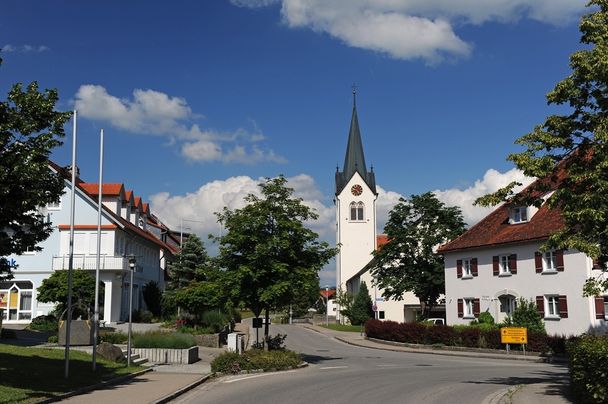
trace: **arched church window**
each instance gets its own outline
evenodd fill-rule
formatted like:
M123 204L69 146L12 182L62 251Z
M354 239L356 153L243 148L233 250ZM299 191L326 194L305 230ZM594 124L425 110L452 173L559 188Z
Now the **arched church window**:
M364 219L364 206L363 202L351 202L350 207L350 220L353 221L363 221Z

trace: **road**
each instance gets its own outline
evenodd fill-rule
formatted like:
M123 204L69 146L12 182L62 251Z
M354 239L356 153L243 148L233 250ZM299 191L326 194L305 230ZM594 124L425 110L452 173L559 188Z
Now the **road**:
M179 403L218 403L227 404L256 403L303 403L426 403L482 403L498 391L519 384L548 382L567 379L567 370L564 366L503 360L395 352L352 346L298 325L272 325L271 334L279 333L287 334L287 348L300 352L311 366L301 369L283 372L228 376L204 384L175 401Z

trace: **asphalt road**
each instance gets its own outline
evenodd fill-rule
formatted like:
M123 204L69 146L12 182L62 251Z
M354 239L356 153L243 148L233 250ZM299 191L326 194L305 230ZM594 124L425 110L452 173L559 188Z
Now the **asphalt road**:
M328 403L482 403L498 391L519 384L548 382L557 379L567 379L567 369L560 365L529 363L515 361L396 352L350 346L327 336L299 326L271 325L271 334L280 333L288 335L287 341L288 348L302 353L310 367L285 372L253 374L223 377L204 384L176 400L179 403L218 403L227 404L256 403L301 403L305 404Z

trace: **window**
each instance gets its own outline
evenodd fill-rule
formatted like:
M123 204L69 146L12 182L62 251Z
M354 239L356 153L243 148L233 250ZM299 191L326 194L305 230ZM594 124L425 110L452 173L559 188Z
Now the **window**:
M464 317L467 318L474 318L474 299L466 298L464 300Z
M385 311L379 311L378 314L378 318L381 319L385 319Z
M553 295L549 296L545 296L545 309L546 317L559 317L559 296Z
M350 205L350 221L363 221L364 219L364 206L363 202L352 202Z
M499 266L500 274L509 274L511 273L509 265L509 256L507 255L501 255L503 256L499 256Z
M525 207L516 207L512 209L512 223L518 223L527 222L527 208Z
M543 271L548 271L552 272L557 270L556 258L556 254L555 250L549 250L551 251L546 251L543 255Z
M29 281L15 281L13 282L0 282L0 309L3 309L3 320L31 320L32 316L32 304L33 284Z
M47 210L60 210L61 208L61 202L60 200L56 202L49 202L46 206Z
M471 260L469 259L463 259L462 263L463 277L472 277L471 262Z

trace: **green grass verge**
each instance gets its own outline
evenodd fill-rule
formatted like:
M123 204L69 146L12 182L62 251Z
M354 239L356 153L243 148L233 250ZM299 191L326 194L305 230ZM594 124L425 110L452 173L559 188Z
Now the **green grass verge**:
M327 328L335 331L352 332L360 332L363 330L363 326L359 325L355 326L356 325L335 324L330 324L328 325L322 324L321 327Z
M94 374L91 369L91 355L73 350L70 351L70 379L64 379L64 349L52 349L21 347L10 345L0 344L0 403L9 403L18 402L27 403L40 401L44 399L72 391L78 388L91 385L120 376L130 374L143 368L135 366L127 368L125 364L112 363L98 357L97 370Z

